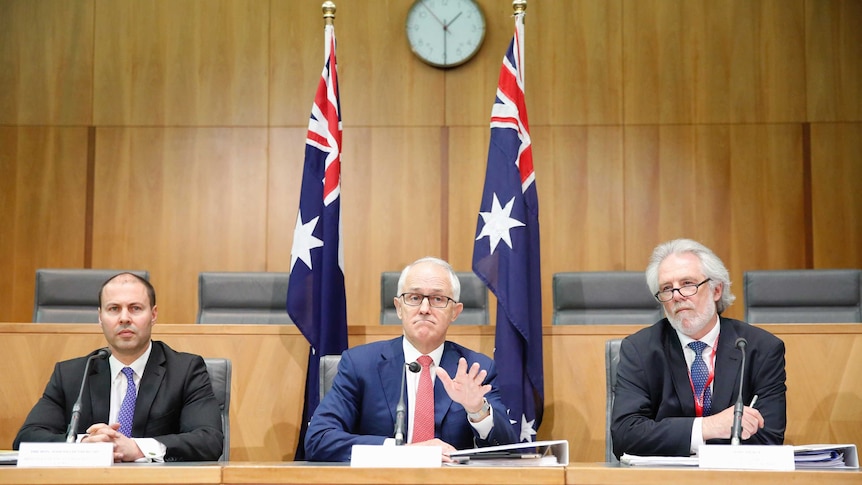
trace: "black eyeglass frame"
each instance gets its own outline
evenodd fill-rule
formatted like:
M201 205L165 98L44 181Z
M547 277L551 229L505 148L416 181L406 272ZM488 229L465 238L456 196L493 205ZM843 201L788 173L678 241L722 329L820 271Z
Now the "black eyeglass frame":
M691 297L698 293L699 287L708 282L711 281L711 278L707 278L698 284L684 285L678 288L672 288L655 293L654 296L659 302L664 303L673 300L673 294L676 290L682 297ZM666 299L662 299L659 295L663 293L669 293L669 297ZM690 295L685 293L691 291Z
M416 307L421 306L423 301L427 299L430 307L440 309L448 307L450 301L453 303L457 303L453 298L443 295L428 295L419 293L411 292L406 292L399 295L398 294L398 298L401 298L403 303L409 306ZM409 303L405 297L407 295L415 295L423 297L417 304ZM432 298L444 298L447 300L443 306L437 306L432 303Z

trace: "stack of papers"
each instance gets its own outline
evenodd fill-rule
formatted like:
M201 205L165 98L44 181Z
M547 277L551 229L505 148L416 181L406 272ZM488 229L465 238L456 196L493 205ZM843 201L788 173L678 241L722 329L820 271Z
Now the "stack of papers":
M548 441L526 442L506 445L460 450L448 454L454 462L446 465L499 466L564 466L568 464L568 442L564 439L554 441Z
M0 450L0 466L5 464L9 465L13 465L17 464L18 455L18 451L8 450Z
M698 455L685 457L677 456L643 456L623 454L620 460L621 464L629 466L658 466L662 467L671 466L690 466L697 467L699 463Z

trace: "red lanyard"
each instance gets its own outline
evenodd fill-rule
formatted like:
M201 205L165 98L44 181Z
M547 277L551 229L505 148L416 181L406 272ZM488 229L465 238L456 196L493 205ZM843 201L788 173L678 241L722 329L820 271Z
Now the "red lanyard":
M690 383L694 397L694 401L696 410L696 417L703 417L704 401L705 394L714 380L715 366L715 359L718 342L718 337L717 337L712 348L711 357L711 361L712 365L709 370L708 378L699 397L695 392L693 381L691 377L691 371L689 367L689 375Z

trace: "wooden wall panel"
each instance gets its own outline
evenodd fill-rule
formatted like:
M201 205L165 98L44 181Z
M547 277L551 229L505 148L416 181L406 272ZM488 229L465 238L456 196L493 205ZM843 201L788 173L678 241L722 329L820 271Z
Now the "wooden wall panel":
M704 123L800 121L805 115L803 0L767 0L756 2L733 0L718 2L707 0L629 0L624 3L623 46L624 79L623 90L626 123Z
M814 266L820 268L862 268L862 193L859 189L862 178L862 162L859 157L862 152L862 123L842 124L818 124L811 125L811 193L813 210L812 221Z
M4 276L0 281L0 307L7 319L19 321L32 321L35 274L37 268L81 267L84 263L85 249L87 186L87 130L83 128L41 127L0 127L0 271Z
M33 125L83 125L91 122L93 54L91 47L93 42L94 0L49 0L36 2L29 0L5 0L0 3L0 96L0 124Z
M159 296L160 323L192 323L196 320L197 280L200 271L264 271L266 267L266 223L267 197L265 191L267 176L267 130L250 128L101 128L97 133L94 209L93 267L128 267L148 269Z
M94 121L96 125L262 125L267 123L267 88L269 80L269 0L248 0L241 2L229 0L185 1L158 0L147 2L128 0L99 0L96 7Z
M855 0L806 0L806 31L805 42L808 119L812 121L862 121L862 37L862 32L859 28L858 19L862 18L862 2Z
M623 12L621 0L606 1L550 2L532 2L528 4L526 27L526 70L527 100L531 126L580 124L601 125L622 123L623 98L622 27ZM502 11L499 16L512 31L509 18ZM509 8L509 2L500 2L501 9ZM497 56L502 58L503 51Z

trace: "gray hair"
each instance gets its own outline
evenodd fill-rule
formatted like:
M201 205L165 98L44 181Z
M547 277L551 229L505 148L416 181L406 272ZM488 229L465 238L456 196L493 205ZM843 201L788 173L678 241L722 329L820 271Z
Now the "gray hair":
M710 279L709 286L711 290L722 284L722 295L716 303L716 310L720 315L733 303L736 298L731 291L731 283L728 271L719 257L707 247L691 239L677 239L660 244L654 249L645 272L646 281L652 294L657 293L659 288L658 273L658 268L662 261L670 255L688 253L694 254L700 260L702 270L706 278Z
M429 256L421 258L406 266L402 271L397 284L397 296L403 293L403 287L408 271L416 265L422 263L431 263L442 267L448 271L450 279L453 295L452 297L455 302L460 302L460 295L461 287L459 279L454 270L448 262L439 258Z

